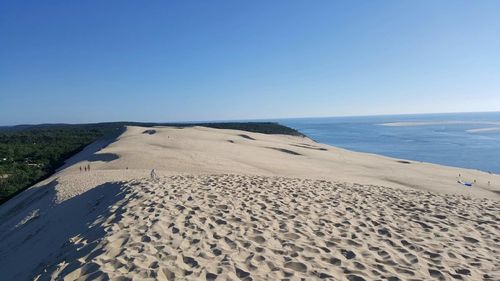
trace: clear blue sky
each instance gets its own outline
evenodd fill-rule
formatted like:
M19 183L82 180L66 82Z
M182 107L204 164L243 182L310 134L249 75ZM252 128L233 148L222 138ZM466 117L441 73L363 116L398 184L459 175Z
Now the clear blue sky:
M72 123L123 120L144 121L218 120L293 117L500 110L500 1L303 1L154 1L100 0L96 1L30 0L2 0L0 4L0 125L27 123L64 122Z

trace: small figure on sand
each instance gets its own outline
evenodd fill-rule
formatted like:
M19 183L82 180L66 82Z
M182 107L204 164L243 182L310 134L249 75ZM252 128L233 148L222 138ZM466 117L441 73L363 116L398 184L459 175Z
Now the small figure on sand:
M79 170L80 168L80 172L82 172L82 167L80 165Z
M90 171L90 164L87 165L87 170Z
M85 165L84 167L84 171L86 172L87 171L87 167Z
M157 178L157 176L155 170L156 169L152 169L151 173L150 174L152 180L153 178L153 180Z

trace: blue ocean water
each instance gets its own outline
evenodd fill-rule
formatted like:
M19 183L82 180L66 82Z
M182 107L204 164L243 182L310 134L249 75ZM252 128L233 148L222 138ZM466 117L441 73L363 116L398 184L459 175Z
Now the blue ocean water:
M463 113L441 114L404 115L316 118L286 119L275 120L282 124L296 129L316 141L355 151L373 153L410 160L428 162L458 167L469 168L500 174L500 112L492 113ZM406 122L397 126L388 126L380 124Z

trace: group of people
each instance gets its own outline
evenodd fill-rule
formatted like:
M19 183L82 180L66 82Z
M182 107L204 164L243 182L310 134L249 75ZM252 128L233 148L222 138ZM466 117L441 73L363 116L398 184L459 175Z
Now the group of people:
M80 167L78 168L80 168L80 172L84 171L87 172L85 171L90 171L90 164L89 164L85 166L83 166L83 170L81 165Z
M80 172L85 171L85 172L90 171L91 167L90 169L90 164L87 165L82 167L82 166L79 167L80 171ZM156 170L154 169L152 169L150 173L151 180L152 179L158 179L158 177L156 173ZM128 170L128 166L126 169Z

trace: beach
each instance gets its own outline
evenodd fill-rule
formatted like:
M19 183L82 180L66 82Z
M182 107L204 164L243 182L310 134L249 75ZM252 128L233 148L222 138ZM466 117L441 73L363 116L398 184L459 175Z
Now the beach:
M499 214L500 176L496 174L351 151L316 142L306 137L264 134L202 127L177 128L163 127L146 128L129 126L118 138L94 143L70 159L56 174L14 197L0 207L0 271L6 280L301 280L500 280ZM458 182L473 183L470 188ZM150 177L152 168L158 177Z

